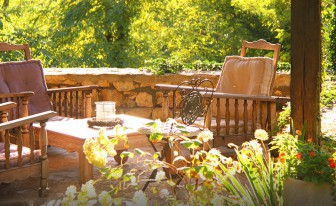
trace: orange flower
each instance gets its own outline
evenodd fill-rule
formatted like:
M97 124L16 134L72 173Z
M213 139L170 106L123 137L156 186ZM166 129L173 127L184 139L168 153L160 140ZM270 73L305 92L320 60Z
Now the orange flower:
M285 159L281 157L280 156L279 161L282 163L286 162L285 161Z
M296 134L300 136L302 134L300 130L296 130Z
M279 155L279 157L281 157L285 156L285 153L284 152L280 152Z
M300 159L298 160L302 159L302 154L300 152L296 154L297 159Z
M307 142L313 143L311 142L313 142L313 138L311 137L310 136L307 140Z
M314 151L310 151L309 154L310 157L314 157L315 155Z
M336 166L334 161L333 158L328 158L329 166L331 168L335 168L335 166Z

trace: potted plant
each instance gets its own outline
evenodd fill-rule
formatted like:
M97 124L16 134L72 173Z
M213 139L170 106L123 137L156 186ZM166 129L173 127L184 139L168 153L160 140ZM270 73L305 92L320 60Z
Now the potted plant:
M332 189L335 182L335 157L336 157L334 141L329 137L320 137L320 144L313 143L312 138L304 139L304 132L297 130L295 134L284 133L277 135L272 143L273 147L272 149L278 149L278 161L282 163L282 171L284 178L284 191L283 195L284 201L284 205L333 205Z

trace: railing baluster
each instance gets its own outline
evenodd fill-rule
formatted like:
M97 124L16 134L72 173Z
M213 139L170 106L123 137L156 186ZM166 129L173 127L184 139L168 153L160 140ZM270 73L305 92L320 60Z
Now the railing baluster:
M235 133L238 134L239 132L239 112L238 105L239 107L238 99L235 99L234 108L235 106Z
M248 123L247 125L248 121L248 115L247 106L248 104L246 98L244 101L244 108L243 112L244 116L243 114L244 118L244 133L245 135L248 134Z
M79 116L79 98L78 91L76 91L76 118L80 117Z
M69 95L70 101L70 117L73 117L73 112L74 114L73 109L74 109L73 104L73 91L70 91Z
M52 100L53 104L53 111L57 111L57 97L55 91L54 93L53 91L52 96L53 102Z
M216 114L217 114L216 119L216 128L217 136L221 135L220 134L221 126L220 128L221 118L221 113L220 104L220 100L219 98L215 99L217 100L216 103L216 111L217 109Z
M62 116L62 93L59 93L58 98L58 115Z
M67 117L68 117L68 92L64 92L64 102L63 100L64 104L64 116Z
M225 103L226 109L226 113L225 117L226 125L226 135L229 135L230 131L230 103L229 99L226 99L226 105Z
M256 120L257 116L256 111L256 100L253 100L252 107L252 130L251 132L255 131L256 127Z

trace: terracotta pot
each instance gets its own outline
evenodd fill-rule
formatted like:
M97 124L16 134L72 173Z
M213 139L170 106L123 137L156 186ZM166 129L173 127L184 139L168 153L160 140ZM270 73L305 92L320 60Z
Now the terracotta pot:
M326 206L330 206L334 205L333 202L332 184L324 183L316 183L308 182L291 178L287 178L284 182L284 195L283 197L285 206L300 206L298 205L312 206L321 205Z

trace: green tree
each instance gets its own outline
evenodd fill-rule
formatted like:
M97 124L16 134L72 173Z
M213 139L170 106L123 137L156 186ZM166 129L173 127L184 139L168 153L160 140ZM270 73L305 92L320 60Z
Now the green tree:
M58 5L59 15L59 20L54 22L54 26L50 27L50 31L53 32L53 43L52 47L57 51L54 64L65 67L73 66L90 67L123 67L128 66L131 61L128 57L130 45L129 32L132 18L136 15L139 5L139 1L125 0L121 1L115 0L99 0L95 1L87 0L73 2L65 0L61 0ZM79 61L73 62L75 56Z

